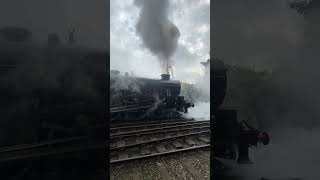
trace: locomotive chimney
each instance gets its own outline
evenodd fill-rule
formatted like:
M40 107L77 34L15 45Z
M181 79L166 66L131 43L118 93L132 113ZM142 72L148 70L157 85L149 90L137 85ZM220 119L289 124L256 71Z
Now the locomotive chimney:
M161 80L170 80L170 75L168 74L161 74Z

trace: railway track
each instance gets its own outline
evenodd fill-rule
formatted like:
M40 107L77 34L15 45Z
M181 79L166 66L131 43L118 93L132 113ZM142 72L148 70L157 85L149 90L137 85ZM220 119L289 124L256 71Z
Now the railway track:
M117 163L136 159L140 159L171 154L179 152L193 150L203 148L210 146L210 120L186 120L176 119L178 120L162 121L157 121L130 123L115 125L110 125L110 163Z
M173 119L160 119L154 120L138 121L133 120L121 122L113 123L110 124L110 128L121 127L137 125L146 125L146 123L149 124L165 123L176 122L185 122L198 120L197 121L205 120L204 118L192 119L175 118Z
M29 159L75 152L91 149L108 147L108 142L110 146L110 162L113 163L162 155L202 148L210 146L210 121L206 120L194 121L196 120L186 120L176 119L178 120L162 121L153 121L141 123L128 123L116 125L111 125L110 132L110 141L105 143L100 143L90 142L86 136L62 139L38 143L13 146L0 148L0 162L23 159Z
M102 148L106 147L108 145L106 143L96 142L90 142L86 136L80 136L82 137L64 138L66 139L55 140L39 143L19 145L0 148L0 162L5 162L15 160L32 159L49 156L59 155L69 153L73 153L87 150L91 149Z

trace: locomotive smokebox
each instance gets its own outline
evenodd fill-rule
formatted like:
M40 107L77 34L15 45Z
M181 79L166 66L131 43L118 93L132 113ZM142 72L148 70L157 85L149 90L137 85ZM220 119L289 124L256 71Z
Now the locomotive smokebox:
M161 74L161 80L170 80L170 75L168 74Z

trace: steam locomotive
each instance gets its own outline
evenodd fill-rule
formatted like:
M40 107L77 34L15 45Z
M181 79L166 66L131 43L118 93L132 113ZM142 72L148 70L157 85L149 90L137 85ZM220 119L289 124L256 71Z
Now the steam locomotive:
M251 163L249 156L249 147L255 146L259 143L266 145L269 143L269 137L267 133L256 129L252 127L245 121L239 121L237 117L237 110L231 109L224 109L220 107L223 102L227 89L227 68L221 60L214 58L211 63L211 96L213 100L211 102L211 111L213 115L213 119L211 122L211 127L213 132L212 137L213 141L211 141L214 149L213 165L215 174L217 175L224 172L225 168L222 162L223 159L230 159L234 160L239 163Z
M127 72L125 76L120 75L120 71L115 71L111 71L110 86L111 107L110 111L112 121L121 119L124 120L134 119L153 118L151 119L160 118L164 118L177 117L182 116L177 112L182 112L187 113L189 108L194 106L192 103L184 99L184 96L180 96L181 89L181 85L180 81L174 80L170 80L170 74L162 74L160 79L152 79L128 76L130 75Z
M71 43L67 44L62 44L56 34L48 34L48 42L43 44L32 42L32 33L27 29L15 27L5 27L0 30L0 92L1 100L0 104L1 108L1 135L0 146L32 142L87 134L89 129L95 127L100 124L106 123L105 119L106 79L106 61L108 61L109 56L105 49L96 49L79 46Z

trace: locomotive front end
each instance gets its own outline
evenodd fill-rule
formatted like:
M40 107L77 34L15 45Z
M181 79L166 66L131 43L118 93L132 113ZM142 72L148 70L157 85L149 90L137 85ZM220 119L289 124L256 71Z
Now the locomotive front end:
M188 112L188 108L193 107L194 107L194 104L184 99L184 96L180 96L181 90L181 82L178 80L170 80L170 75L168 74L162 74L161 77L162 77L160 81L160 89L159 94L163 104L164 104L166 108L173 108L177 110L178 111L187 113Z

